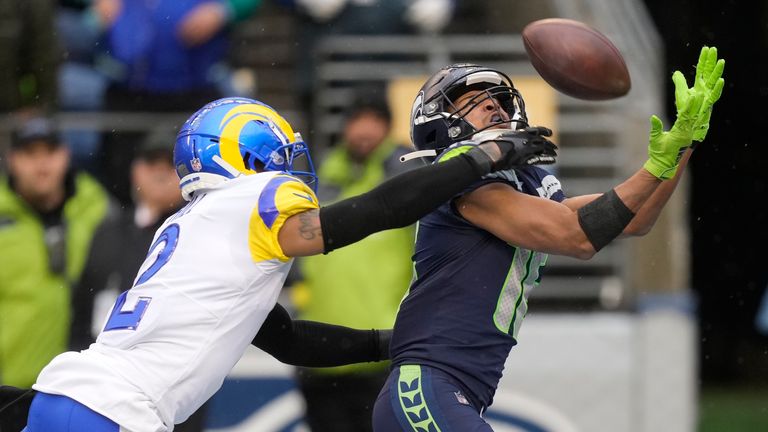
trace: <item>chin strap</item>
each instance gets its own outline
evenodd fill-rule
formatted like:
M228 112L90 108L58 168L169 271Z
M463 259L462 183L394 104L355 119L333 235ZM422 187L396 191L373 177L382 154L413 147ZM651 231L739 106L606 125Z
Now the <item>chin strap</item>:
M403 163L414 159L426 157L434 157L438 155L437 151L433 149L427 150L421 150L408 153L400 157L400 162Z

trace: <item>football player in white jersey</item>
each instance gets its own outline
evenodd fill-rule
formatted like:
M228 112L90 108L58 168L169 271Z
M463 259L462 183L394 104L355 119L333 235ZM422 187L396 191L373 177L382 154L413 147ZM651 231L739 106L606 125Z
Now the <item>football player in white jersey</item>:
M37 392L31 405L26 432L165 432L182 422L215 393L273 309L294 257L325 253L357 241L377 231L409 225L487 173L509 167L554 161L555 146L542 136L523 131L488 141L450 161L409 171L360 196L319 209L313 188L315 178L307 147L288 123L269 106L249 98L224 98L205 105L184 124L178 135L173 154L183 196L190 203L165 221L158 230L132 288L119 296L97 339L86 351L61 353L44 368L33 387Z

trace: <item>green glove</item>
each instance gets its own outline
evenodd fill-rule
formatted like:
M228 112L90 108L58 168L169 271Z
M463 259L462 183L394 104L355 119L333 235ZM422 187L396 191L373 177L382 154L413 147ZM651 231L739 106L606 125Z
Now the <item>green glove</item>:
M678 117L672 128L668 131L663 131L663 123L655 114L650 117L651 128L648 151L649 158L644 165L644 168L656 177L662 180L666 180L674 177L681 156L691 144L696 120L703 104L703 95L693 93L678 109Z
M672 78L675 86L675 99L677 111L677 118L675 123L669 131L663 131L663 125L660 119L654 115L650 118L651 128L648 153L649 157L648 161L644 164L644 168L658 178L664 180L674 177L680 158L694 140L700 141L704 139L709 127L709 121L714 103L720 98L724 84L722 77L724 66L724 60L717 60L717 49L704 46L701 52L697 66L696 75L693 88L688 88L685 78L680 71L675 71Z
M714 103L720 98L724 85L722 77L725 63L723 59L717 59L717 48L704 46L701 51L697 65L693 88L689 89L685 78L680 71L674 71L672 78L675 88L675 99L677 110L680 112L681 106L693 93L701 93L705 95L702 107L694 128L693 140L699 142L703 141L709 129L709 121Z

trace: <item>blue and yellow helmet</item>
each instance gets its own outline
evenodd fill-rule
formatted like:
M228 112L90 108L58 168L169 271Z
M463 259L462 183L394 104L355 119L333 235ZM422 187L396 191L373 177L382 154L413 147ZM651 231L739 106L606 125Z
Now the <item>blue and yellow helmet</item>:
M194 191L215 186L223 181L243 175L254 174L259 171L283 171L298 177L315 189L317 180L307 146L299 134L295 133L289 123L272 108L264 103L248 98L232 97L221 99L208 103L189 118L178 133L174 150L174 164L180 179L180 188L185 199L190 200Z

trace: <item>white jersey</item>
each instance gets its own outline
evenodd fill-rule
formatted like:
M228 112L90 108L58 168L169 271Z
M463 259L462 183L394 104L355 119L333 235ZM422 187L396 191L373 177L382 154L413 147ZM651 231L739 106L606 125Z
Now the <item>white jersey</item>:
M316 196L304 183L284 173L266 172L227 181L195 197L188 205L166 220L157 232L149 253L131 289L119 297L95 343L86 350L61 354L45 367L33 388L47 393L65 395L118 423L125 432L170 432L175 424L184 421L218 390L227 374L240 358L275 304L292 262L281 250L276 236L288 216L318 207Z

